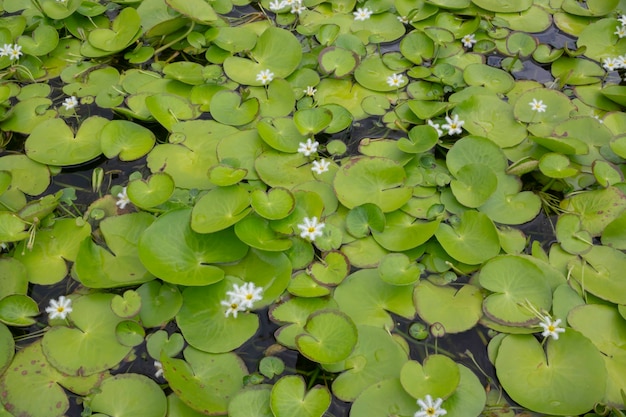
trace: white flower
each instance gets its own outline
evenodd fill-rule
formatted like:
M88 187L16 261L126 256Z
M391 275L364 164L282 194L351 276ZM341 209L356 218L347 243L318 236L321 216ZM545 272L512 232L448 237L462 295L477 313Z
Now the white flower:
M418 405L421 407L421 410L415 413L413 417L436 417L445 415L448 412L444 409L440 407L443 401L441 398L437 398L434 402L430 395L426 395L425 400L417 400Z
M21 51L22 47L20 45L14 44L9 51L9 56L10 60L18 60L23 54Z
M531 107L531 111L536 111L540 113L546 111L547 107L547 105L543 104L542 100L537 101L534 97L532 101L528 103Z
M73 310L71 306L72 301L64 296L60 296L58 301L53 299L49 301L49 306L45 310L49 315L49 319L51 320L56 318L65 319L68 313L71 313Z
M239 303L241 310L249 309L253 308L253 303L262 299L263 287L256 287L254 283L249 282L244 284L240 287L234 283L233 287L233 291L228 291L226 294L230 296L230 302L234 301Z
M603 61L603 66L608 72L618 69L620 64L618 60L614 58L605 58Z
M286 5L284 1L273 0L275 1L271 2L270 2L269 6L270 10L275 11L277 11L281 9Z
M3 44L5 45L1 48L0 49L0 57L9 56L12 49L13 44Z
M120 209L124 209L127 205L131 203L130 199L128 198L127 191L127 187L124 187L121 192L117 194L118 202L117 200L116 204Z
M390 87L398 87L404 82L403 75L401 74L395 74L395 73L388 77L386 81L387 83Z
M307 8L300 4L298 4L292 6L291 11L292 14L300 14L304 11L308 9Z
M617 25L616 30L613 34L618 35L619 38L623 38L626 37L626 26L618 26Z
M154 361L154 366L156 370L155 375L154 373L156 379L162 377L164 372L163 369L162 363L158 361Z
M64 106L66 110L69 110L74 108L78 105L78 101L76 97L75 96L71 96L71 97L66 98L62 104L63 108Z
M462 42L464 47L467 48L472 48L475 43L476 45L477 41L474 34L469 34L462 37L461 42Z
M57 3L61 3L64 4L68 1L66 0L56 0Z
M440 125L436 123L435 124L432 120L428 119L427 122L428 125L432 127L437 131L438 137L440 137L443 135L443 131L440 129Z
M618 19L619 21L622 25L626 25L626 15L621 15Z
M544 316L542 322L538 324L545 330L542 332L542 336L547 337L551 336L557 341L559 337L559 333L565 332L565 328L558 327L562 319L558 319L554 321L548 316Z
M312 97L318 91L312 86L307 86L306 90L303 90L304 93L308 96Z
M313 165L311 168L311 170L318 174L321 174L328 171L329 170L330 162L324 159L322 159L318 161L313 161Z
M270 83L273 80L274 74L268 69L264 70L263 70L258 73L256 79L257 81L261 81L263 85Z
M366 8L358 8L357 11L353 12L354 16L355 16L355 20L360 21L364 21L368 19L369 19L373 12L370 9Z
M245 310L238 299L231 297L229 300L225 300L220 303L222 305L226 307L227 307L227 309L225 313L225 317L230 317L228 316L232 314L234 318L237 318L238 312L245 311Z
M465 122L463 120L459 120L459 116L455 114L453 118L451 118L447 116L445 117L447 124L442 125L442 128L448 130L448 135L458 134L462 133L462 127Z
M300 236L303 238L308 238L312 241L314 241L316 237L323 235L322 229L325 227L325 223L318 223L318 219L314 216L311 220L307 216L302 220L305 222L296 226L301 230Z
M404 24L408 24L409 22L408 17L406 16L397 16L397 18L400 22Z
M283 1L284 5L288 6L301 5L302 1L303 0L285 0Z
M617 61L618 69L621 68L626 68L626 55L621 55L614 59Z
M309 137L306 142L307 143L301 142L299 143L299 147L297 151L298 153L302 153L305 156L310 156L311 154L316 152L319 145L319 142L315 141L312 141Z

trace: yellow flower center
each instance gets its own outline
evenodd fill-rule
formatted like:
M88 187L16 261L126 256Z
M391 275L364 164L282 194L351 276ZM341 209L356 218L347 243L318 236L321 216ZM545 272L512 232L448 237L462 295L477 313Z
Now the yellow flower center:
M65 308L62 306L58 306L57 308L57 312L61 313L65 311Z
M252 294L246 294L246 298L247 300L251 300L253 298Z
M309 234L310 233L314 233L316 230L316 228L312 226L311 225L308 229Z
M230 306L230 308L234 310L238 308L238 304L236 303L232 303Z
M436 416L436 410L432 407L428 407L425 411L428 416Z
M547 325L548 331L553 332L556 330L555 326L553 325L549 325L548 327Z

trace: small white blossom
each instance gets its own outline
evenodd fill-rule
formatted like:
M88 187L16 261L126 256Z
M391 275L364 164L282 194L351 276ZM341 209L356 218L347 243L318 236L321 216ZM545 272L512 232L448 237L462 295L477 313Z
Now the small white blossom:
M462 132L462 127L465 122L463 120L459 120L459 116L455 114L453 118L451 118L447 116L445 117L447 124L442 125L442 128L448 130L448 135L459 134L463 133Z
M477 43L477 41L474 34L469 34L462 37L461 42L462 42L464 47L469 49L473 47L473 45Z
M263 85L270 83L273 80L274 74L268 69L264 70L263 70L258 73L256 79L257 81L261 81Z
M305 156L310 156L311 154L316 152L319 145L319 142L315 141L312 141L309 137L306 142L300 142L299 145L297 152L302 154Z
M292 14L300 14L304 11L308 9L301 4L297 4L292 6L291 11Z
M302 0L285 0L283 1L284 5L289 6L300 5L302 2Z
M408 17L406 16L397 16L397 18L400 22L404 24L408 24L409 22Z
M313 97L317 91L313 86L307 86L306 90L303 90L304 93L308 96Z
M57 3L65 4L67 1L68 0L56 0Z
M9 51L9 56L10 60L18 60L23 54L21 51L22 47L20 45L14 44L10 50Z
M274 0L274 1L269 3L269 6L270 10L275 11L277 11L281 9L286 5L284 1L282 1Z
M626 55L621 55L616 58L615 59L617 63L617 68L620 69L626 68Z
M232 298L232 296L229 300L225 300L220 303L223 306L227 307L227 310L225 312L225 317L229 317L231 315L235 318L237 318L238 313L244 311L245 311L245 309L241 304L239 300L240 299Z
M230 296L230 302L234 301L239 304L239 305L242 310L249 309L253 308L253 303L262 299L263 287L256 287L254 283L248 282L249 283L244 283L241 287L235 284L233 286L233 290L225 293Z
M387 83L390 87L398 87L404 82L403 75L401 74L395 74L395 73L388 77L386 81Z
M537 101L534 97L532 101L528 103L531 107L531 111L536 111L540 113L545 112L547 108L547 105L543 104L542 100Z
M355 20L360 21L364 21L370 18L373 13L370 9L366 8L358 8L357 11L353 12L354 16L355 16Z
M62 104L63 108L64 106L66 110L70 110L74 108L78 105L78 101L76 97L75 96L71 96L71 97L66 98Z
M127 187L124 187L121 192L117 194L117 199L116 205L121 209L125 209L126 205L130 204L131 202L127 194Z
M626 15L621 15L618 19L618 20L622 25L626 25Z
M313 161L313 163L311 169L314 173L321 174L328 171L329 170L330 162L324 159L322 159L318 161Z
M440 124L434 123L432 120L428 119L427 122L428 125L432 127L437 131L438 137L440 137L443 135L443 131L440 128Z
M311 219L305 217L302 224L298 224L297 226L301 231L300 236L303 238L307 238L314 242L316 237L323 235L322 229L325 227L325 223L318 223L318 219L315 216Z
M426 395L424 399L417 400L417 404L421 407L421 410L415 413L413 417L438 417L447 414L447 411L440 407L443 401L441 398L437 398L434 402L430 395Z
M159 378L163 376L164 372L162 364L160 361L154 361L154 366L156 370L155 374L155 378Z
M559 337L559 333L565 332L565 328L558 327L562 319L558 319L554 321L548 316L544 316L543 321L539 324L543 329L542 336L547 337L552 337L557 341Z
M13 46L12 44L3 44L5 45L1 48L0 49L0 57L9 56Z
M64 296L60 296L58 300L51 299L48 306L45 310L49 315L49 319L51 320L56 318L65 319L67 315L73 311L72 306L71 308L72 301Z
M614 58L605 58L603 61L603 66L606 70L610 72L615 70L619 68L620 64L618 60Z
M616 36L617 34L620 39L626 37L626 26L617 26L615 31L614 33Z

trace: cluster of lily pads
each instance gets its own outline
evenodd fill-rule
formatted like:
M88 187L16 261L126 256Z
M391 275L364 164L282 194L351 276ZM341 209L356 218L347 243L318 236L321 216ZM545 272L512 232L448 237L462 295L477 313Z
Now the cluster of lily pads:
M72 402L82 407L82 416L185 417L212 415L275 417L323 417L334 403L348 402L350 417L515 415L516 410L551 415L623 415L626 401L626 111L626 89L617 57L626 57L625 0L217 0L0 0L0 163L0 416L65 416ZM474 353L441 349L449 335L475 333L485 338L483 352L495 369L495 378L467 359ZM127 178L100 167L91 170L91 190L60 185L59 176L95 161L116 160L130 174ZM521 231L543 211L554 223L555 241L542 244ZM251 359L267 317L278 328L269 344ZM315 366L312 373L290 363L285 352L295 352ZM66 287L60 296L34 297L31 288ZM549 31L571 42L541 41ZM527 74L533 69L544 75L540 83Z

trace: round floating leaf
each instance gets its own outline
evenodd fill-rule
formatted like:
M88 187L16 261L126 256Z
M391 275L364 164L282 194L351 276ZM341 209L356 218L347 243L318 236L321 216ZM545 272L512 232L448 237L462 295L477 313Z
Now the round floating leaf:
M436 220L431 222L416 220L413 216L400 210L385 214L385 229L381 232L373 231L372 234L377 243L387 250L394 251L405 251L416 247L424 243L434 235L439 226L440 220Z
M492 220L499 223L511 225L515 225L525 223L530 221L536 217L541 209L542 204L540 198L532 192L528 191L520 192L521 186L520 180L516 176L498 173L498 186L496 190L486 203L478 209L485 214Z
M27 271L24 265L16 259L11 257L0 257L0 280L3 284L0 290L0 299L12 294L26 294L28 290L28 284Z
M13 294L0 299L0 322L13 326L29 326L35 323L35 321L32 317L39 314L39 309L37 303L28 296L20 294Z
M145 335L145 331L143 327L136 322L131 320L126 320L119 323L116 327L116 337L119 343L125 346L132 347L138 346L143 343Z
M152 280L142 285L135 291L140 295L141 299L140 319L142 323L146 328L159 326L171 320L178 312L182 304L182 297L177 287L166 283L162 284L156 280Z
M626 212L624 212L614 220L607 225L603 231L601 236L602 244L608 246L623 250L626 249Z
M257 115L259 111L259 101L255 98L248 99L242 101L242 96L232 91L224 90L218 92L212 97L210 106L211 110L211 114L216 121L233 126L240 126L251 122Z
M623 212L626 208L626 197L622 191L615 187L609 187L604 189L581 192L571 196L563 200L560 205L565 211L579 214L583 229L589 232L592 236L596 236L600 235L606 226Z
M41 194L47 189L50 183L50 172L47 166L34 161L25 155L6 155L0 158L0 170L10 172L11 176L11 188L16 188L25 193L33 196Z
M304 272L300 272L295 274L289 284L287 290L289 293L298 297L322 297L330 294L330 288L323 286L314 280L311 276Z
M362 392L353 404L350 411L350 415L354 417L388 417L390 408L399 415L414 415L418 410L418 406L414 398L409 395L403 388L398 377L377 382Z
M357 325L364 324L391 329L394 325L394 321L387 311L394 313L407 318L412 318L416 315L412 297L413 293L412 286L400 286L388 284L380 279L378 272L374 269L362 269L348 276L334 291L334 298L341 310L347 313Z
M13 213L6 211L2 211L0 214L0 239L4 242L16 242L25 239L29 237L29 232L26 230L28 225L20 217Z
M417 307L418 315L427 323L432 325L437 323L442 326L446 333L459 333L470 329L475 326L478 321L482 316L482 296L479 289L472 285L465 285L458 289L448 286L438 286L431 283L427 280L421 280L415 289L414 296L414 302ZM457 314L462 310L465 314Z
M368 203L351 208L346 217L346 229L354 237L359 238L367 236L373 230L380 232L384 231L385 221L385 217L383 212L377 205Z
M556 236L563 250L573 254L583 253L593 246L593 237L586 231L581 229L581 224L580 219L576 214L565 213L559 217L556 226Z
M215 353L229 352L240 346L253 336L259 327L259 319L257 315L240 312L236 318L232 316L225 317L226 308L220 302L228 299L226 292L232 290L232 281L227 279L213 285L195 288L187 288L183 293L183 305L177 316L177 322L187 342L195 348L203 351Z
M273 148L279 151L291 153L295 153L297 151L300 142L306 142L306 137L300 134L292 118L284 118L262 119L257 125L258 132L263 141Z
M105 117L93 116L88 118L82 123L75 135L63 119L50 119L43 122L33 129L25 144L26 153L33 160L46 164L63 166L80 164L91 160L99 156L102 152L99 136L103 128L110 122Z
M407 285L415 283L419 278L422 272L416 263L411 262L408 256L402 253L391 253L382 258L378 266L378 271L382 280L390 284L397 285Z
M173 391L182 401L195 410L204 412L209 410L213 413L222 415L226 414L230 400L243 386L243 378L248 373L242 360L233 353L214 354L202 352L191 347L187 347L184 352L185 360L170 358L165 355L160 356L164 371L164 375Z
M42 352L40 340L18 351L10 367L2 376L0 384L3 394L2 402L11 415L26 415L34 417L63 417L69 408L69 401L62 387L57 384L63 379L62 374L49 364ZM37 401L33 401L34 389L37 394ZM15 351L11 348L11 354Z
M509 255L496 257L485 264L480 272L479 278L480 286L494 293L484 299L483 310L487 316L498 323L511 326L527 326L536 323L538 319L525 304L529 303L539 311L550 311L552 300L552 294L551 289L541 270L527 259L516 256Z
M539 88L529 90L520 95L515 103L514 110L515 117L519 120L526 123L552 123L566 120L570 117L570 113L576 110L574 106L566 95L558 91L549 89ZM541 101L546 107L545 112L538 112L531 107L532 100Z
M309 136L317 134L329 126L332 120L332 114L329 109L319 108L311 108L307 109L298 110L293 114L293 119L296 126L301 135Z
M132 290L126 290L122 296L118 295L115 295L111 303L111 308L115 314L122 318L130 318L138 314L140 310L141 306L141 298L140 294Z
M259 363L259 372L268 378L272 378L277 375L279 375L285 371L285 365L281 358L270 356L265 356Z
M112 416L127 417L165 417L167 410L167 401L162 389L151 379L143 375L128 373L118 375L105 379L99 387L95 394L91 395L89 399L89 406L92 411L101 413ZM140 397L143 401L136 401Z
M184 0L167 0L166 3L173 9L179 12L193 21L203 24L210 24L218 19L218 17L215 11L211 5L201 0L192 0L188 1Z
M446 165L452 175L456 176L459 170L463 167L470 164L481 164L486 166L495 172L504 171L507 166L507 159L498 145L492 141L482 137L474 136L466 136L455 142L455 143L446 156Z
M266 151L257 157L254 165L258 174L262 181L272 187L279 187L291 189L297 185L310 181L314 181L315 179L311 170L311 166L307 163L309 159L298 153L287 155L273 151Z
M158 331L149 335L146 339L146 349L151 357L157 360L161 357L162 352L169 357L175 357L181 352L185 345L184 337L179 333L174 333L169 336L166 330L158 330Z
M382 92L393 91L403 87L407 81L405 77L400 86L390 86L387 82L387 77L391 76L395 72L384 65L382 58L378 55L370 55L361 62L354 72L355 79L359 84L368 89Z
M532 0L472 0L473 3L478 6L489 11L500 13L509 13L522 12L528 9L532 6L533 2Z
M385 213L396 210L401 207L410 199L412 192L409 187L404 186L406 175L402 167L390 159L373 157L357 157L344 165L338 170L334 180L334 187L340 202L348 208L352 208L367 203L377 204Z
M307 392L305 381L301 376L291 375L284 377L277 381L271 391L270 404L271 410L275 417L322 417L330 405L331 401L331 395L327 388L323 386L317 385Z
M589 251L580 255L582 260L572 260L569 266L570 267L571 275L585 290L601 298L618 304L622 303L626 294L626 277L623 273L626 267L626 254L616 249L604 246L599 246L593 245Z
M538 167L543 174L551 178L565 178L574 176L578 174L578 170L570 165L570 161L568 157L564 155L555 153L546 153L540 159Z
M115 52L123 50L133 42L141 33L141 19L136 9L130 7L122 9L112 22L111 29L105 28L97 28L90 31L88 35L88 41L90 45L98 49L109 52Z
M255 212L265 219L272 220L277 220L287 217L293 210L295 206L295 199L292 193L288 189L277 187L275 187L266 192L261 190L254 190L250 195L251 205Z
M241 186L235 185L233 186L216 188L208 192L198 200L192 211L191 224L191 228L198 233L211 233L226 229L246 217L251 210L249 193Z
M320 68L325 74L333 74L337 77L340 78L353 72L359 63L359 56L352 51L342 48L334 46L323 49L318 56L318 60Z
M304 327L305 332L296 337L296 345L299 351L305 356L311 360L321 363L332 363L340 361L348 357L352 351L357 341L358 335L356 327L352 320L344 313L337 310L321 310L310 315Z
M337 286L347 276L350 270L350 266L346 257L343 253L336 251L332 251L326 253L322 261L311 264L308 269L308 272L317 283L328 286Z
M100 133L100 145L105 156L112 158L117 155L121 161L132 161L140 158L146 155L154 146L156 139L154 133L148 129L133 122L124 120L113 120L106 124Z
M208 175L211 182L219 186L227 186L234 185L238 183L246 177L247 173L246 169L239 168L235 168L231 166L224 164L220 164L209 168Z
M11 331L4 324L0 324L0 373L4 374L4 372L12 362L15 352L15 343Z
M228 415L231 417L274 417L270 407L270 399L273 385L264 384L259 385L250 385L240 391L233 397L228 406ZM265 357L261 362L265 359L279 359L277 358Z
M174 192L175 184L171 176L164 172L153 174L145 180L138 179L130 181L127 188L127 193L129 198L133 204L141 208L151 208L157 206L166 202Z
M460 374L458 366L453 360L446 356L438 354L427 356L422 365L415 361L407 361L402 368L400 375L400 380L404 390L416 399L423 399L427 394L434 398L447 398L455 391L460 381Z
M495 191L497 187L497 177L490 167L482 164L466 164L455 173L456 178L451 181L450 185L452 192L459 203L471 208L475 208L484 204Z
M116 365L130 352L131 348L123 345L118 342L115 335L117 324L123 320L112 312L110 305L114 294L95 293L74 299L72 305L73 310L69 315L71 321L75 327L54 326L44 334L42 345L46 357L55 368L69 375L90 375L110 369Z
M275 252L281 252L289 249L292 245L292 241L274 231L271 227L269 221L257 216L252 215L240 221L236 224L234 229L237 236L241 241L257 249Z
M503 70L480 63L467 65L463 73L463 77L469 86L483 86L492 91L498 93L505 93L511 90L515 84L513 77L508 73Z
M188 100L178 95L172 94L159 93L151 95L145 98L145 104L151 115L163 126L170 131L172 131L173 126L182 120L196 119L198 111Z
M141 261L151 273L167 282L184 285L207 285L222 280L224 276L223 270L212 263L232 262L240 259L246 254L248 247L239 240L230 228L215 233L201 234L194 232L190 227L191 209L184 209L167 213L161 216L149 227L145 231L140 238L138 248ZM168 239L163 241L162 237L167 235Z
M607 373L600 353L589 339L572 329L568 329L556 340L548 339L545 353L539 341L533 335L508 335L501 342L495 362L497 375L503 387L513 400L535 412L556 415L578 415L591 410L603 397L605 390Z
M436 238L448 254L458 261L472 265L479 264L497 255L500 250L499 240L496 228L490 219L482 213L474 211L467 211L462 214L458 224L452 225L441 223L438 229L435 233Z

